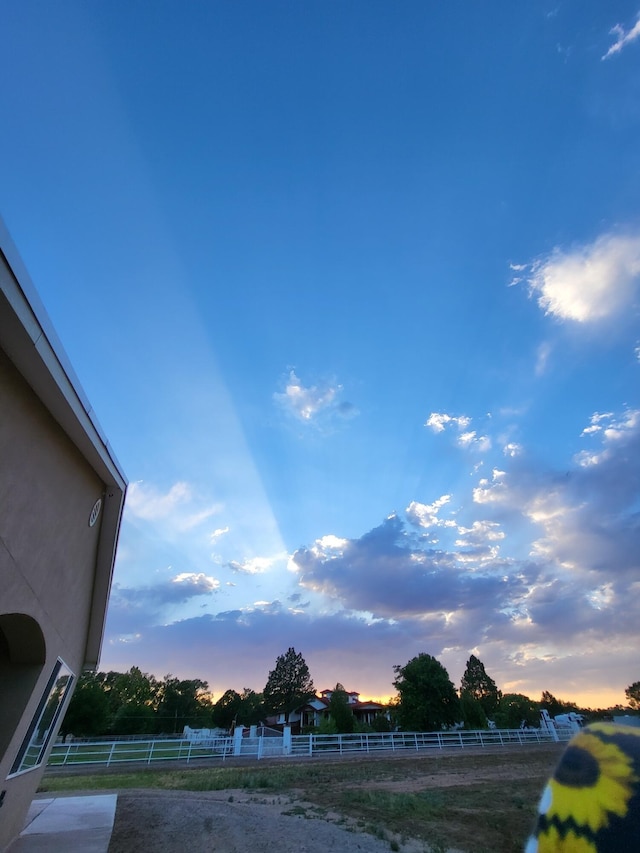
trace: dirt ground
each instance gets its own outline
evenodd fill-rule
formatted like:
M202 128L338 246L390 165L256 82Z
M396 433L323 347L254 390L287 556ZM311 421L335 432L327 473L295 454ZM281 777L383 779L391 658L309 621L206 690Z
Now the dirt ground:
M362 831L362 821L331 811L331 793L325 792L324 801L314 789L274 794L254 790L188 791L148 788L143 790L125 789L118 792L118 802L109 853L135 853L139 851L201 853L236 853L274 851L281 853L325 853L332 850L350 850L371 853L394 850L404 853L423 853L430 849L424 840L416 840L385 830L383 839ZM514 791L523 790L528 779L529 786L524 805L527 810L534 809L541 786L530 781L545 778L558 753L558 747L537 746L532 750L525 748L450 755L442 754L427 760L421 758L384 760L393 771L379 775L363 773L358 781L336 780L335 788L378 789L395 793L425 791L429 789L455 790L499 787ZM474 821L473 814L463 815L458 811L451 816L456 823ZM461 834L440 826L452 840ZM351 763L378 761L373 758L361 759L345 759ZM478 823L474 833L478 842L482 837L482 828Z
M332 850L360 851L366 853L388 853L391 843L361 832L355 832L348 821L338 825L341 816L326 814L313 818L312 806L284 797L261 798L237 791L213 792L144 791L123 791L119 796L109 853L137 853L137 851L206 853L271 853L325 853ZM405 846L402 850L424 850L424 846Z

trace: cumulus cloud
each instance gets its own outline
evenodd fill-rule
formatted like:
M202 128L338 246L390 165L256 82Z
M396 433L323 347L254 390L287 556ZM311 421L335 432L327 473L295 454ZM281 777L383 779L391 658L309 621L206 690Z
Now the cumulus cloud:
M209 596L220 588L220 582L215 578L202 573L182 572L172 578L150 585L138 587L126 587L119 584L114 584L112 595L112 603L116 608L120 606L133 607L140 609L151 607L155 610L165 605L183 604L193 598L200 596Z
M503 447L503 451L504 455L512 458L521 455L522 451L522 447L520 444L513 442L509 442Z
M500 529L500 525L496 522L476 520L470 527L459 527L458 531L460 538L454 543L458 546L463 547L472 547L502 540L505 538L505 533Z
M461 619L467 612L483 606L492 610L505 606L523 590L521 580L506 573L502 564L493 569L485 565L486 558L496 559L497 551L486 545L486 539L497 531L490 526L484 528L484 538L480 533L481 527L469 528L464 548L472 550L439 551L417 547L411 536L407 534L403 522L396 516L391 516L380 525L358 539L350 540L338 555L322 554L311 548L300 548L292 557L302 586L336 600L350 609L386 618L396 618L419 615L425 619L429 614L437 618L444 612L456 612ZM476 571L481 564L483 572Z
M444 431L448 425L457 426L460 431L467 428L471 422L470 418L466 416L452 416L446 413L434 413L430 414L424 425L431 428L437 433Z
M417 527L429 530L434 527L456 527L456 522L451 519L443 519L438 516L441 508L449 503L452 496L447 494L442 496L431 504L425 504L414 501L410 503L405 512L410 523Z
M474 500L497 513L520 513L539 533L532 538L531 557L559 572L571 572L575 582L586 588L611 581L621 582L640 572L640 514L637 509L640 490L640 410L629 409L619 414L595 413L581 435L594 446L575 455L569 469L561 472L522 468L509 472L495 472L491 479L482 479L474 491Z
M583 430L582 436L587 436L600 434L601 442L600 448L595 451L584 450L577 454L575 459L581 467L600 465L612 459L620 447L625 445L632 441L639 431L640 421L640 410L635 410L626 410L623 415L617 418L611 413L600 414L596 413L590 418L590 425Z
M479 481L479 485L473 490L473 501L480 504L489 503L499 503L503 501L506 493L506 472L496 468L493 468L491 478L483 478Z
M567 250L557 248L547 257L534 262L530 268L529 286L531 294L536 296L539 305L545 313L559 319L583 324L598 322L617 315L632 305L640 280L640 234L621 235L609 233L599 237L592 243Z
M304 386L295 371L291 370L285 382L284 392L275 392L273 397L280 407L300 422L311 424L328 418L349 419L358 414L357 409L350 402L339 399L343 391L342 386L336 383L328 383L321 385Z
M460 434L457 439L458 445L464 448L474 448L481 452L486 452L491 449L492 444L490 438L485 435L477 435L476 431L473 430Z
M484 453L491 449L492 443L490 437L486 435L478 435L476 430L469 429L471 422L471 418L465 415L457 416L453 416L447 413L442 413L432 412L425 423L425 426L430 428L436 433L441 433L448 429L456 429L458 433L456 440L458 446L465 449L472 449Z
M640 37L640 14L631 29L626 30L618 23L610 30L610 34L615 36L616 40L601 58L603 61L618 53L625 47Z

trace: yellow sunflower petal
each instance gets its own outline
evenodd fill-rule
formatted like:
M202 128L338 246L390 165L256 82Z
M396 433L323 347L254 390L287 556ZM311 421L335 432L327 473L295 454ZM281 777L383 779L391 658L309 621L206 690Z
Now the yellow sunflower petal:
M579 836L571 829L565 836L561 836L556 827L551 827L544 833L539 835L537 839L538 843L538 853L597 853L597 849L591 841L587 838Z

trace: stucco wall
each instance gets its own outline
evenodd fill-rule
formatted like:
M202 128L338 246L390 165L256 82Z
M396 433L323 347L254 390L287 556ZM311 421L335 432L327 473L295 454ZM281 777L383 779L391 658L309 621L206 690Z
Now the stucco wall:
M58 657L78 676L84 660L92 599L96 555L101 517L92 528L89 524L89 516L96 501L104 493L104 484L45 408L0 348L0 614L17 613L32 616L44 635L44 664L30 670L34 686L9 742L0 742L0 791L6 791L0 814L0 851L21 827L21 822L41 776L40 768L6 779ZM19 660L14 667L5 642L0 659L0 681L11 675L14 700L19 702L19 683L27 683L30 677ZM6 697L0 682L0 697Z

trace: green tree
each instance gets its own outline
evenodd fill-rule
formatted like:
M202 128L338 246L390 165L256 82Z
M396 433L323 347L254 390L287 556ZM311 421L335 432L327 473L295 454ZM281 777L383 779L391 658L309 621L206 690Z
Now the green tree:
M541 697L539 705L541 709L546 709L551 717L572 711L577 713L578 707L576 703L562 700L557 698L548 691L543 691Z
M185 726L197 727L208 727L211 721L212 707L210 696L208 692L208 683L199 679L181 680L168 674L160 684L160 701L158 707L156 723L156 730L163 733L174 732L182 732Z
M79 678L74 692L67 708L60 730L63 737L72 734L78 737L92 737L106 734L111 718L108 698L100 679L95 673L84 673Z
M243 688L242 695L232 689L227 690L223 695L214 705L212 711L212 718L214 725L230 730L235 723L248 726L259 723L264 715L263 710L262 696L249 688Z
M290 647L285 654L279 656L276 660L275 668L269 672L268 679L263 694L264 706L268 713L275 714L284 713L287 722L291 712L303 705L315 695L315 689L308 667L301 654L296 652L294 648Z
M112 719L110 726L111 733L119 735L146 734L151 734L155 731L156 725L156 714L152 707L148 705L132 703L121 705Z
M412 659L404 666L394 665L396 677L393 683L399 694L399 702L396 711L398 721L403 730L428 731L435 731L457 722L460 717L460 703L454 686L450 680L446 669L438 660L424 652Z
M498 728L514 729L518 728L523 724L530 726L537 726L539 723L539 710L537 704L526 695L514 693L516 694L504 694L500 701L499 707L494 716L495 722Z
M472 730L486 729L488 725L487 717L481 702L470 693L465 691L461 693L460 700L461 711L465 729Z
M238 712L237 721L247 726L255 725L260 723L264 716L264 707L262 695L249 688L244 688L240 697L240 704Z
M635 710L640 710L640 681L636 681L630 685L625 690L625 695L630 707Z
M484 665L475 655L471 655L467 662L465 671L461 681L460 694L468 694L480 703L487 718L491 718L499 704L501 693L498 689L494 680L486 673Z
M128 734L148 734L154 731L160 686L155 676L142 672L138 667L134 666L124 673L111 671L103 675L103 685L108 697L112 715L111 728L112 733L121 735Z
M155 676L142 672L137 666L132 666L127 672L123 673L110 671L104 675L103 681L105 689L108 693L112 707L116 712L121 705L142 706L148 706L155 710L157 706L159 697L159 684Z
M228 689L213 706L212 713L212 721L215 726L228 730L232 728L233 724L237 721L238 712L241 706L242 698L238 692L232 689Z
M329 701L329 717L334 722L337 733L353 733L355 725L355 719L352 711L348 703L348 695L342 684L337 683L333 691Z

